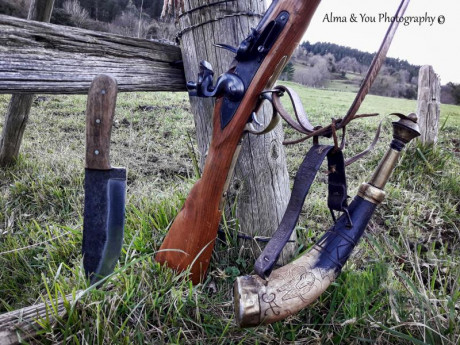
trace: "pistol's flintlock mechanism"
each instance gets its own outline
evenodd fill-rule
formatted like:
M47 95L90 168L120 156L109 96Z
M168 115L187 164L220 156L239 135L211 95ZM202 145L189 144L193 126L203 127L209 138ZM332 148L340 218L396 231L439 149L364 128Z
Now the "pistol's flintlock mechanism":
M205 97L223 97L223 105L221 108L221 128L224 129L232 120L245 94L268 53L284 29L291 15L286 11L281 11L274 20L267 24L263 31L258 31L265 23L261 22L257 28L253 30L245 40L243 40L238 48L234 48L224 44L216 44L216 47L222 48L230 51L236 54L235 59L236 65L218 78L215 85L213 85L213 78L214 74L213 69L210 63L206 61L200 61L200 69L197 82L188 82L187 86L190 96ZM255 126L248 127L246 131L255 134L263 134L275 127L279 120L274 113L273 118L268 127L261 130L255 129L259 127L257 119L254 114L259 109L262 102L266 97L261 95L260 101L254 110L248 116L248 122L253 122ZM270 88L277 78L272 78L266 87ZM287 61L283 59L282 63L277 73L281 71Z
M198 82L188 82L187 87L190 96L205 97L216 97L223 96L234 102L240 101L243 97L245 92L245 88L242 80L236 75L232 73L223 73L218 79L215 86L213 84L213 80L214 72L211 64L207 61L204 60L200 62L200 71L198 75Z

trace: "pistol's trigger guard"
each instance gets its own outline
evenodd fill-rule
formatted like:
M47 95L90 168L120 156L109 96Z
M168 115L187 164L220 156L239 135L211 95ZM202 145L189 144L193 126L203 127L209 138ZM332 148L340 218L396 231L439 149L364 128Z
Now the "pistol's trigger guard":
M269 101L272 106L272 113L270 123L264 127L259 123L255 117L257 112L252 112L252 119L246 125L244 131L252 134L259 135L265 134L271 131L277 126L281 119L274 105L273 106L272 98L270 94L265 92L260 95L260 105L256 108L260 108L262 103L266 100ZM261 129L257 129L258 127L262 127Z

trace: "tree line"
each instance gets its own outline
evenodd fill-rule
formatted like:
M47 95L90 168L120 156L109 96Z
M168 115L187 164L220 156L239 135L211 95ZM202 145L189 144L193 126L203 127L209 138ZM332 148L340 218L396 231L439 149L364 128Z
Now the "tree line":
M370 65L375 54L373 54L356 49L327 42L318 42L313 44L308 41L302 43L294 55L294 61L307 66L307 68L295 73L293 71L294 66L290 66L290 73L291 79L306 85L317 87L321 87L326 85L330 79L335 78L334 73L340 73L339 77L346 79L347 73L362 74L366 72ZM406 60L387 57L379 75L371 88L370 93L385 96L413 99L417 98L418 77L418 73L420 66L411 64ZM460 85L450 82L441 87L441 102L447 104L460 104Z
M138 11L142 10L143 14L155 19L160 17L163 5L163 1L155 0L79 0L80 6L87 11L90 18L99 21L108 23L112 22L124 12L122 11L132 11L134 6ZM55 0L55 8L63 8L64 4L67 0Z
M79 6L88 13L88 18L98 21L109 23L113 21L125 11L128 10L132 10L132 6L141 11L146 15L154 19L158 19L161 14L163 6L163 0L76 0ZM30 0L0 0L0 13L12 16L26 18L30 4ZM55 0L54 5L54 9L63 9L69 0Z
M177 30L171 20L160 20L164 2L163 0L55 0L53 12L52 11L51 23L61 25L79 27L91 30L109 32L127 36L160 40L169 42L174 41ZM30 0L0 0L0 14L4 14L23 18L27 17L28 9L30 5Z
M323 56L327 54L332 54L337 62L346 57L354 58L359 63L366 66L370 65L375 54L373 54L356 49L328 42L319 42L311 44L308 40L300 45L306 50L314 54ZM408 61L395 58L391 58L387 57L385 61L385 66L396 71L405 70L409 73L409 78L417 77L420 66L410 64Z
M295 51L290 62L285 68L281 77L307 86L324 88L330 87L332 81L334 85L342 90L352 90L359 87L375 55L335 44L322 42L314 44L305 41ZM413 99L417 99L418 70L419 66L414 66L403 60L395 59L387 59L371 88L370 93L383 96Z

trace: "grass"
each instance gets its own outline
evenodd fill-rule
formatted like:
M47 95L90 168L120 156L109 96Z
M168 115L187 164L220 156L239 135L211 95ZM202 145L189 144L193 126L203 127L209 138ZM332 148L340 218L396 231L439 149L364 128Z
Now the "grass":
M125 241L119 264L103 290L89 288L84 278L81 255L84 163L85 96L49 96L43 101L34 104L18 162L15 166L0 171L0 313L85 290L76 303L66 303L67 317L59 317L56 326L42 319L43 330L34 343L105 344L282 344L286 343L307 344L458 344L460 340L460 227L459 208L460 202L459 151L460 107L442 105L439 144L435 147L426 147L414 143L409 146L387 187L387 199L376 212L363 239L354 252L340 276L318 300L300 313L274 325L245 330L238 329L233 322L232 283L237 275L251 273L253 261L241 256L236 241L218 245L205 283L195 287L187 280L156 264L153 259L169 226L196 178L194 154L197 150L189 139L194 137L193 117L189 112L188 97L182 93L119 94L116 118L112 136L112 165L128 167ZM290 83L298 92L313 124L325 124L333 117L343 117L355 93L310 89ZM311 246L331 222L325 203L326 187L324 183L314 183L298 227L299 252ZM349 168L349 195L355 195L360 183L367 180L386 149L390 136L390 120L383 119L384 134L375 151ZM349 125L347 157L364 149L372 139L378 120L369 117ZM414 101L368 96L359 112L387 114L394 112L408 113L417 109ZM286 147L289 174L293 176L310 143ZM8 97L0 95L0 110L5 113ZM297 135L285 125L286 137L293 138ZM225 219L230 230L237 220Z

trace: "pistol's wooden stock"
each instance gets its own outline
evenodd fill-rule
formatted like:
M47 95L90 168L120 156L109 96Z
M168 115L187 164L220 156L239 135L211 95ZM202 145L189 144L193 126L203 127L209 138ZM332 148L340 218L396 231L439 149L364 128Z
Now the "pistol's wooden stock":
M273 81L272 77L275 72L281 70L278 65L282 61L287 61L300 41L320 0L279 0L264 25L266 25L276 18L280 12L284 10L290 13L289 21L265 59L247 90L243 99L231 122L222 131L220 120L221 98L217 98L213 116L213 134L204 169L201 179L194 185L183 207L178 214L171 227L156 257L156 262L165 263L170 267L180 271L186 270L191 264L191 277L194 284L199 283L203 278L209 264L221 216L220 204L224 191L224 187L237 146L243 134L244 128L251 113L255 107L259 96L266 86Z
M219 121L214 121L213 139L211 142L202 176L193 187L188 196L183 207L178 214L171 227L162 245L160 250L175 249L181 250L186 253L174 251L166 251L156 254L156 261L163 263L167 262L170 267L182 271L195 262L191 268L191 277L194 284L199 283L207 269L213 248L221 215L219 208L226 180L235 150L241 135L242 129L238 131L234 128L237 122L230 123L224 131L226 135L221 135L220 124L220 116L213 116ZM222 100L218 100L215 107L215 113L219 111ZM222 140L223 136L227 140Z

